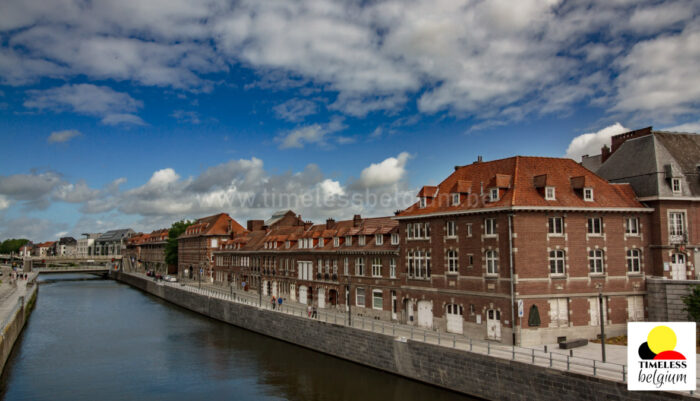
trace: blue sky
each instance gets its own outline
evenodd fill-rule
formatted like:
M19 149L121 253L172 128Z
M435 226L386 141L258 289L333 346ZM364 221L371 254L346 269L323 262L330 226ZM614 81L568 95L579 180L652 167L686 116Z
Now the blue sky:
M442 181L455 165L469 163L481 155L487 160L520 154L579 158L582 154L594 152L614 134L650 125L656 128L699 132L700 80L700 21L698 2L686 1L450 1L305 2L203 1L57 1L9 0L0 16L0 133L6 145L0 161L0 238L24 236L39 241L127 226L144 231L170 226L171 221L225 211L240 221L268 216L274 209L290 207L310 219L388 214L412 201L417 187ZM265 192L303 196L315 193L323 202L281 204L260 201ZM378 205L370 195L392 196L394 201ZM352 203L338 201L357 196Z

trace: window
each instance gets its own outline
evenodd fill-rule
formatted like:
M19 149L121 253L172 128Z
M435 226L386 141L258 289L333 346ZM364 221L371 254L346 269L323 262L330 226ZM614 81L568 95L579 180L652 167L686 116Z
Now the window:
M545 187L545 199L548 200L556 200L555 193L555 187Z
M631 249L627 251L626 261L627 259L627 269L629 273L641 273L641 251L638 249Z
M352 236L348 235L349 236L345 236L345 245L347 246L351 246L352 244Z
M431 258L430 251L414 250L408 250L408 276L412 278L429 278L431 269Z
M333 262L333 274L336 275L337 275L338 271L338 263L337 259L334 259Z
M565 254L563 250L554 250L549 252L549 256L550 272L551 275L563 275L565 271L564 272L565 266Z
M489 250L485 252L486 267L486 271L487 275L498 275L498 256L495 250Z
M391 236L391 244L394 245L398 245L399 243L399 234L397 233L392 233Z
M683 236L685 232L684 226L685 220L685 212L669 212L669 235L674 236Z
M333 241L334 247L338 247L339 245L339 237L334 237Z
M498 201L499 199L499 189L497 188L494 188L490 189L490 201L493 202Z
M322 273L323 267L323 261L322 259L318 259L317 262L318 262L317 273Z
M378 257L374 257L372 263L372 276L375 277L381 277L381 269L382 265L381 258Z
M496 234L496 219L494 218L488 218L484 220L485 231L485 235L488 236L495 236Z
M625 231L627 235L639 235L639 223L638 218L634 217L630 217L626 219L626 231Z
M467 256L468 268L472 268L473 266L473 256L472 254L468 254Z
M588 234L593 235L602 235L602 219L599 217L589 217L588 220L588 226L587 230Z
M412 239L413 237L413 228L411 223L408 223L406 227L406 236L408 239Z
M593 188L584 188L583 191L583 197L584 201L592 201L594 200L593 193Z
M391 259L390 260L390 270L389 272L390 278L395 278L396 276L396 260L397 259L393 258Z
M363 307L365 307L365 289L363 288L356 288L356 306Z
M218 239L212 239L211 242L211 247L213 248L217 248L218 246Z
M548 233L552 235L562 235L563 233L564 228L563 223L563 218L561 217L549 217L548 220Z
M681 179L679 178L672 178L671 182L672 186L672 192L675 194L680 194L682 191L681 183Z
M604 273L604 264L603 251L599 249L589 250L589 267L590 273L596 274L600 274Z
M549 299L550 313L550 327L568 327L569 320L568 315L568 299L564 298L559 298L555 299Z
M375 241L376 245L382 245L383 243L383 235L381 234L376 234L375 237Z
M346 257L344 259L344 275L347 276L349 275L349 259L350 258Z
M455 221L448 221L446 224L446 235L447 237L452 238L456 237L456 226Z
M360 276L364 275L364 258L358 257L357 259L356 257L355 268L355 275Z
M425 208L427 205L427 201L425 197L421 197L420 200L420 208Z
M448 250L447 252L448 272L451 273L458 273L458 254L456 250Z
M325 244L325 240L322 236L321 238L319 238L317 245L317 247L322 248Z
M459 205L460 201L460 194L458 193L453 193L452 196L452 205L454 206Z
M360 235L358 238L358 245L360 246L364 246L365 244L365 237L364 235Z
M381 290L373 290L373 303L372 305L373 309L382 310L383 308L383 295Z
M467 237L472 237L472 223L467 223L466 225Z

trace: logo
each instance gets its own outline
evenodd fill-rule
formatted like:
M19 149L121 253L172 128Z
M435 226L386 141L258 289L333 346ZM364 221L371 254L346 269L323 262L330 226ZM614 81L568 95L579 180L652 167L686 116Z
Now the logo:
M644 323L628 323L628 368L629 372L628 385L629 390L683 391L696 389L696 375L695 323L654 323L646 322Z

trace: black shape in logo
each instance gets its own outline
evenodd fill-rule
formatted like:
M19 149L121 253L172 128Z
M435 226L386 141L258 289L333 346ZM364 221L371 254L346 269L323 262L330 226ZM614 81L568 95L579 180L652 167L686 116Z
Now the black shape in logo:
M649 347L647 342L644 342L644 343L640 345L638 352L639 355L641 359L646 360L652 360L656 357L657 353L656 355Z

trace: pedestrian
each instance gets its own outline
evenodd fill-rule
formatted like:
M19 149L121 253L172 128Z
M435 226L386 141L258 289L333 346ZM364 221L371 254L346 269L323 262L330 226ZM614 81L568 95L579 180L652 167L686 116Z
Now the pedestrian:
M312 314L312 308L310 304L308 307L307 305L307 313L309 318L311 318Z
M274 295L273 295L271 299L272 307L273 310L275 310L276 306L276 299Z
M312 318L316 319L318 317L317 314L317 309L315 305L313 307Z

